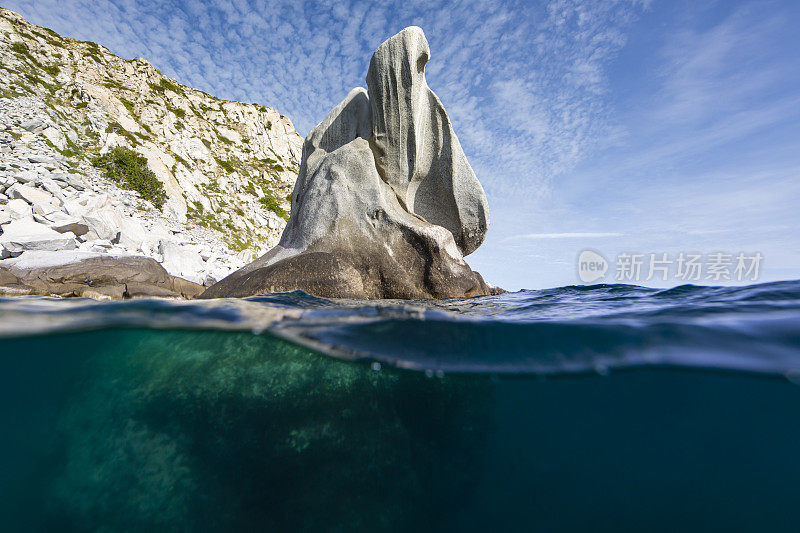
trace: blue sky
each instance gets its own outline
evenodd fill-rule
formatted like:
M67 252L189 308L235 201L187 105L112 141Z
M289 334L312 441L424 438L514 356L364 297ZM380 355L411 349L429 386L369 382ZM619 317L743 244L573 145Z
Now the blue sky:
M510 289L546 287L577 283L576 256L587 247L613 260L619 253L762 253L761 281L800 278L800 37L800 3L795 1L600 1L560 0L533 2L450 1L336 2L199 1L7 0L3 4L33 22L72 37L100 42L122 57L144 57L169 76L223 98L263 103L289 116L303 136L354 86L362 86L371 53L384 39L411 24L424 28L432 49L426 80L443 101L466 153L488 195L493 222L485 244L467 259L489 281ZM641 284L672 285L681 283L671 279Z

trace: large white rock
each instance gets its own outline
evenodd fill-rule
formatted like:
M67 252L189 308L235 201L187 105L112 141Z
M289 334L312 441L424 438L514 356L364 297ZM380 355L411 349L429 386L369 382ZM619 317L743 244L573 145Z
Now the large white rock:
M0 236L0 241L6 249L13 253L26 251L41 250L49 251L70 250L76 248L75 235L70 232L60 233L43 224L38 223L30 219L19 219L3 225L3 232Z
M22 184L17 184L8 189L7 193L10 198L18 199L22 199L31 204L40 203L49 203L54 198L51 194L43 190L32 187Z
M15 179L19 182L25 184L37 181L38 179L38 173L33 170L25 170L19 172L15 175Z
M32 214L32 208L25 200L19 199L15 199L8 202L5 207L10 216L14 220L21 219L30 217Z
M0 266L7 268L13 272L25 272L23 271L43 268L48 268L72 264L94 257L99 257L101 254L76 250L64 251L43 251L37 250L26 252L14 258L1 262Z
M65 233L70 232L77 236L82 236L88 233L89 229L87 225L78 219L79 218L71 218L63 219L50 225L50 227L59 233Z
M142 224L136 219L129 217L121 217L121 223L119 229L119 235L118 240L119 244L129 249L136 250L141 250L143 243L148 239L148 233Z
M162 265L167 272L173 275L182 277L191 281L202 284L204 280L202 274L207 267L199 254L190 251L172 241L164 239L160 241L159 251L163 258Z
M379 174L393 189L407 210L451 231L461 252L466 256L478 248L485 238L489 223L488 205L484 191L468 162L441 102L425 81L425 67L430 57L429 45L421 28L413 26L404 29L380 45L371 58L367 80L372 119L371 145Z
M68 200L64 202L63 208L66 213L71 216L77 217L81 217L89 211L88 207L75 200Z
M41 180L41 187L55 197L59 199L63 203L66 199L64 193L62 189L55 180L47 178Z
M61 131L54 127L50 126L41 133L59 149L63 150L66 146L66 139L64 135Z
M118 237L122 223L122 219L113 207L107 207L102 209L92 209L82 216L82 222L88 226L89 230L87 234L87 239L91 240L98 239L105 239L111 241L115 241Z

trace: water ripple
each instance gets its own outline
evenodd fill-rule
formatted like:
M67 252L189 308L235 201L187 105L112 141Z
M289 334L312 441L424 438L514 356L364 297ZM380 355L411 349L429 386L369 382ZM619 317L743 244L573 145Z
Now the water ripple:
M143 300L100 302L86 299L0 298L0 338L97 329L130 328L249 331L270 334L336 357L372 361L425 371L543 374L592 371L656 365L710 368L795 376L800 368L800 281L787 281L739 287L705 287L685 285L665 290L626 285L571 286L474 298L404 301L395 300L371 301L322 299L299 291L247 298L200 301Z

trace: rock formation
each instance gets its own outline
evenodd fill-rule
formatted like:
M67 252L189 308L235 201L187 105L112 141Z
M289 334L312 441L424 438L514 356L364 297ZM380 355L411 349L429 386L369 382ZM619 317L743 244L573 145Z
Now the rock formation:
M420 27L409 27L384 42L373 55L367 77L368 90L354 88L305 139L299 175L292 195L291 215L278 245L254 262L207 289L201 297L241 297L270 292L301 290L323 297L366 298L422 298L484 295L498 292L468 267L463 258L482 243L489 224L486 195L467 161L441 102L425 83L424 68L429 56L428 44Z

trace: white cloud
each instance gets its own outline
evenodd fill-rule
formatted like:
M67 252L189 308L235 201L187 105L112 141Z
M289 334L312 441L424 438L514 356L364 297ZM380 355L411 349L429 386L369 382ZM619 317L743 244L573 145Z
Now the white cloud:
M271 2L260 0L157 2L150 0L9 0L9 8L20 12L33 23L49 26L62 34L100 42L122 57L143 56L169 76L223 98L254 101L276 108L291 118L300 132L305 134L356 85L363 85L369 58L379 43L405 26L417 23L425 30L433 50L427 78L450 113L462 144L492 199L546 196L552 177L571 169L608 129L602 95L605 90L604 66L624 43L623 31L642 7L634 0L585 1L577 0L486 2L479 0L454 0L436 3L397 0L379 4L355 0L331 4L320 2Z

